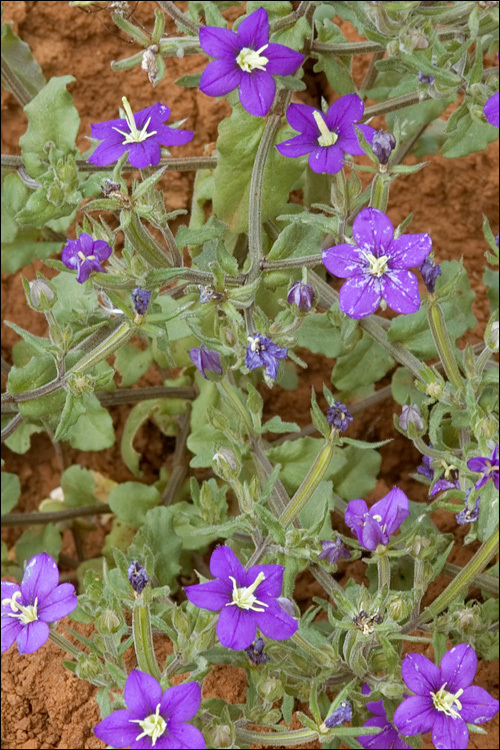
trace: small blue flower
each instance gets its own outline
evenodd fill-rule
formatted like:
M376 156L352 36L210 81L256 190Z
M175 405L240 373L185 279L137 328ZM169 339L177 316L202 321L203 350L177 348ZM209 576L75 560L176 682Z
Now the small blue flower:
M132 299L136 313L141 316L146 314L152 294L152 292L137 286L132 292Z
M434 470L431 465L432 459L428 456L423 455L422 462L417 468L417 473L426 477L432 482L434 478ZM432 448L432 445L429 446Z
M246 652L250 661L251 662L256 665L262 665L267 663L269 657L264 651L264 647L265 645L263 639L259 638L252 642L250 646L245 649Z
M351 704L347 701L342 701L338 708L334 710L332 714L324 722L324 726L329 729L340 726L343 723L351 721L352 717L352 708Z
M261 335L259 332L254 335L248 337L249 343L245 359L245 363L249 370L253 370L262 367L266 367L266 374L270 379L275 379L278 373L279 359L285 359L288 353L288 348L281 348L270 339Z
M211 372L220 375L224 374L221 363L221 357L220 353L214 350L209 350L203 343L198 347L192 348L189 353L192 360L203 377L208 380L206 372Z
M325 559L331 564L336 564L338 560L342 558L347 559L351 557L351 554L349 550L344 544L338 535L335 541L325 540L321 540L322 552L318 555L318 559Z
M473 508L471 509L468 505L468 499L471 493L471 490L469 490L464 501L465 505L464 509L457 514L456 515L456 521L458 525L465 525L469 523L477 522L479 516L480 496L477 497Z
M396 145L396 138L392 133L381 130L377 130L374 134L371 146L373 152L377 158L380 164L385 165L388 163L390 156Z
M108 259L112 253L111 247L103 240L94 240L88 233L81 233L77 239L68 241L62 252L62 261L68 269L78 271L76 279L78 283L85 283L88 279L91 273L95 271L104 273L105 269L100 264Z
M327 423L341 431L347 430L349 423L353 421L353 416L345 405L339 401L335 401L329 408L327 411Z
M379 544L387 545L392 535L409 515L409 500L403 491L395 486L386 496L369 508L364 500L358 499L349 502L344 518L351 531L356 534L360 544L367 550L375 550Z

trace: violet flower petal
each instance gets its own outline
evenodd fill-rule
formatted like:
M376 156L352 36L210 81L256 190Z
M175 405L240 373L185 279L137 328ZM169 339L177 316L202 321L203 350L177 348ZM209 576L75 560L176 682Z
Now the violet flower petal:
M210 573L215 577L226 579L230 576L234 577L239 587L244 586L246 578L246 573L245 569L229 546L224 545L216 548L211 556L210 563Z
M284 610L275 600L267 597L262 597L262 601L268 605L263 612L255 612L253 616L257 625L264 635L274 640L281 641L289 638L298 630L298 624L296 620L287 613Z
M432 240L429 234L407 234L391 241L390 250L391 259L390 264L391 269L407 269L421 265L432 249Z
M57 587L59 582L59 572L56 563L52 557L46 553L41 553L32 557L25 567L22 581L20 587L22 595L22 601L26 604L33 604L36 597L40 603L49 595L53 589Z
M380 284L378 279L368 275L360 275L348 279L343 285L339 293L339 303L341 311L349 316L356 319L361 319L375 312L379 305L382 297L380 290Z
M205 53L215 58L227 58L232 60L233 64L242 46L237 34L231 30L210 26L201 26L199 33L199 37L200 45Z
M440 712L436 712L435 720L432 732L432 741L436 750L466 750L469 739L469 731L464 720L460 717L454 718L446 715Z
M106 121L99 123L95 123L91 124L91 137L97 139L109 139L112 137L116 137L121 140L123 138L118 131L121 130L127 130L128 126L127 120L124 118L114 118L116 119Z
M394 234L394 229L388 217L382 212L377 209L371 208L365 208L356 217L353 224L353 236L359 248L366 250L378 257L386 254L391 255L389 250Z
M325 121L328 127L331 131L336 130L341 135L349 135L353 127L353 123L357 122L362 116L364 112L364 104L361 98L356 94L348 94L343 96L330 106L325 116Z
M269 42L269 21L267 11L261 7L242 20L237 29L237 33L241 47L247 47L251 49L257 50Z
M232 601L232 584L227 576L225 580L217 579L203 583L185 587L185 592L189 601L196 606L211 611L219 611L228 603Z
M115 141L107 140L98 145L89 158L89 161L96 166L107 166L117 161L124 154L127 149L127 146L123 144L123 135Z
M473 472L477 472L479 473L485 471L487 467L486 465L486 461L484 457L472 457L467 463L467 467Z
M328 147L321 146L317 146L311 154L309 158L309 167L316 173L322 173L335 174L341 170L344 163L344 155L339 143Z
M242 79L243 73L235 64L234 60L223 59L211 62L204 70L200 80L200 89L205 95L216 97L225 95L239 87Z
M402 677L407 686L415 693L426 696L433 692L437 692L442 686L440 671L436 665L424 656L416 653L411 653L406 656L402 664Z
M272 75L278 75L285 76L292 75L302 64L305 58L302 54L284 45L274 43L270 43L264 51L263 55L268 58L268 62L265 67L267 72Z
M390 536L388 532L383 531L381 523L377 520L374 519L372 515L368 514L364 520L363 528L358 533L357 531L358 540L366 550L375 550L379 544L388 544Z
M473 648L466 644L459 644L447 652L443 657L440 665L441 683L446 683L446 690L455 695L459 689L465 689L473 682L477 667L477 657Z
M344 243L323 250L322 255L322 261L329 272L339 278L348 278L363 274L367 264L366 260L357 247L351 244Z
M103 240L92 240L92 245L89 251L94 254L97 258L99 262L103 262L109 258L112 251L108 243Z
M242 609L235 605L225 607L221 610L216 627L217 636L221 644L226 647L235 650L243 650L249 647L251 643L255 640L257 626L252 614L248 611Z
M44 645L49 636L49 626L44 622L38 620L23 626L17 637L16 641L19 653L21 654L34 652Z
M493 126L498 128L500 124L499 111L499 92L495 92L486 102L484 108L484 113L489 123Z
M97 738L109 745L116 748L124 748L133 747L137 736L142 732L138 724L131 724L131 718L144 718L142 717L135 717L126 709L120 709L113 712L94 727L94 732Z
M158 164L161 158L161 151L160 146L156 139L152 138L138 143L133 143L127 144L128 156L129 163L133 166L139 169L145 168L150 165L155 166Z
M297 158L309 154L312 150L316 148L317 143L307 134L302 134L275 145L280 154L288 158Z
M390 308L398 313L409 314L417 312L420 307L420 298L417 278L412 272L405 270L391 270L380 279L382 290L382 295Z
M206 746L204 738L201 732L195 727L189 724L183 723L179 723L173 721L169 724L168 735L167 733L162 737L158 739L155 745L155 749L176 750L204 750Z
M183 722L188 721L194 717L200 707L201 697L201 689L199 684L195 682L187 682L167 689L160 699L160 714L175 717L175 722Z
M397 708L394 715L394 723L399 732L406 736L411 736L430 731L433 728L437 712L434 708L430 695L417 695L406 698Z
M20 592L20 587L17 583L5 581L1 581L1 615L12 612L11 608L10 603L3 604L4 600L12 598L16 593Z
M38 611L38 619L47 622L54 622L61 619L69 614L77 607L78 601L75 592L74 586L70 583L64 583L59 585L48 594L39 600Z
M357 738L362 747L372 750L388 750L397 747L396 742L399 739L397 731L388 721L384 713L384 717L373 717L367 720L363 725L364 728L369 727L374 727L381 728L383 731L375 735L362 735ZM405 744L401 747L411 747Z
M386 496L374 504L370 509L369 513L372 518L379 516L381 520L379 522L381 526L386 528L389 535L392 535L399 527L404 520L410 515L409 510L409 500L405 493L397 487L394 487Z
M460 489L459 480L454 481L443 479L439 479L433 486L429 494L429 498L432 499L438 492L450 489Z
M156 712L156 706L160 703L162 696L162 690L158 681L152 676L135 668L129 675L126 681L124 689L124 699L127 706L131 712L139 716L145 717Z
M7 651L17 638L23 627L17 618L12 618L4 616L1 621L1 653Z
M161 144L165 146L171 146L184 145L191 141L194 135L193 131L170 127L162 124L156 126L156 140Z
M275 565L268 564L264 565L257 565L250 567L246 573L246 577L244 585L248 587L253 584L261 572L265 577L254 592L258 600L263 595L269 596L275 598L280 597L282 592L284 567L280 565Z
M272 106L276 90L276 85L271 75L265 71L256 69L250 73L242 72L240 82L239 95L242 106L253 116L260 117L267 115Z
M310 135L316 146L320 133L314 118L314 112L321 112L317 108L303 104L291 104L288 108L286 114L288 122L293 129L305 135Z
M383 699L379 699L378 701L370 701L366 703L366 708L377 716L382 717L387 721L386 712ZM371 691L368 686L368 693L362 691L364 695L369 694Z
M499 709L499 701L494 699L486 690L478 686L471 686L466 688L459 698L462 708L460 711L461 717L467 722L478 724L491 720L495 716Z
M353 533L357 533L357 530L363 526L365 514L368 514L368 507L366 503L363 499L356 499L349 502L344 516L344 520Z

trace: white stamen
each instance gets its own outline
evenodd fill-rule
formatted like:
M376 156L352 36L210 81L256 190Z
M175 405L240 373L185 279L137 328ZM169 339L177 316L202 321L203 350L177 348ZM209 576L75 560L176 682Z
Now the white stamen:
M264 345L263 345L259 336L248 336L247 339L250 343L250 347L252 352L258 352L266 348L265 347Z
M155 714L151 714L143 720L128 720L132 723L138 723L143 732L136 737L136 742L146 736L150 737L152 741L152 746L154 747L157 740L164 734L167 729L167 723L159 713L161 703L159 703L156 708Z
M241 50L236 59L236 62L243 71L249 73L256 69L265 71L269 59L260 54L269 46L267 44L256 51L246 47Z
M317 141L320 146L327 147L334 145L338 139L338 135L335 131L330 131L323 117L319 111L315 110L313 113L314 118L319 129L321 134Z
M122 97L123 107L126 113L125 117L130 132L123 131L118 128L114 127L117 132L124 136L123 144L134 143L139 143L156 134L157 131L148 132L148 128L151 120L149 117L141 131L138 130L132 110L126 97Z
M17 600L22 596L21 591L15 591L11 598L6 598L2 600L2 606L10 606L12 611L3 614L10 617L18 618L23 625L25 625L38 620L37 609L38 598L35 598L34 604L26 606L19 603Z
M385 274L388 270L388 266L389 256L384 255L378 258L370 252L362 250L361 252L369 263L369 273L375 277L379 278Z
M453 718L453 719L460 718L460 710L462 710L462 705L459 699L464 690L460 689L455 695L445 690L446 681L437 693L430 692L430 694L433 700L434 707L439 711L444 713L444 714ZM454 709L454 703L458 707Z
M251 610L257 612L264 612L268 605L260 601L254 596L254 592L260 584L265 578L265 576L261 571L252 585L248 587L237 588L237 583L234 577L230 576L229 577L233 584L233 601L226 604L226 606L230 606L235 605L244 610ZM255 606L260 604L260 607Z

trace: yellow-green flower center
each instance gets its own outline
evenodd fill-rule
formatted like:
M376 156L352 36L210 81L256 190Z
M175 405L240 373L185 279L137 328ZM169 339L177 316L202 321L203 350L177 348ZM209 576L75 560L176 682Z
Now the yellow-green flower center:
M236 59L236 62L243 71L249 73L256 69L265 71L269 59L260 54L269 46L266 44L257 51L245 47L241 50Z
M230 606L235 605L241 609L250 610L257 612L263 612L268 605L258 600L254 595L256 589L265 578L265 576L261 571L252 585L247 587L238 588L237 583L234 577L230 576L229 577L233 584L233 590L232 595L233 601L226 604L226 606ZM259 607L255 605L261 605Z
M374 256L371 252L365 251L361 251L369 264L369 273L375 277L379 278L385 274L388 270L388 266L389 256L384 255L379 257Z
M17 601L21 596L21 591L16 591L11 598L6 598L2 600L2 606L10 606L11 612L6 613L8 617L18 618L23 625L26 625L32 622L37 621L38 617L37 610L38 598L35 598L35 604L26 606L21 604Z
M115 127L113 128L124 137L123 144L135 143L139 143L156 134L156 131L147 132L151 119L149 118L141 131L138 130L132 110L126 97L122 97L122 101L125 112L125 117L130 132L123 131Z
M85 256L85 255L82 251L78 251L77 254L77 255L83 263L84 262L88 261L93 260L97 257L94 255Z
M152 741L152 746L154 747L157 740L164 734L167 729L167 723L159 713L160 707L158 703L155 713L150 715L142 720L129 720L133 723L137 723L143 731L136 738L136 742L146 736L150 737Z
M460 710L463 708L459 698L464 691L461 688L455 695L445 690L446 681L437 693L430 692L433 701L434 707L439 711L455 719L460 717Z
M255 352L259 352L263 349L266 349L263 345L259 336L248 336L247 339L250 343L250 347L251 351Z
M317 141L320 146L327 147L334 145L338 139L338 135L335 131L330 131L323 117L320 112L315 110L313 113L314 118L319 129L321 134Z

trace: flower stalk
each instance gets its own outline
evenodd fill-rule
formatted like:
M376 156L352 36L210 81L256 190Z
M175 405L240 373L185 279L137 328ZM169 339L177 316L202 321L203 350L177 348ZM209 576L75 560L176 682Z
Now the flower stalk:
M438 303L433 300L428 307L427 315L430 328L439 356L445 372L448 378L458 391L463 390L463 380L458 367L453 351L451 341L448 334L442 309Z
M322 449L318 457L290 502L280 516L280 522L285 528L290 525L303 509L315 491L322 480L330 464L334 451L334 447L331 442L327 442Z
M132 625L134 640L134 645L139 669L159 680L161 675L155 656L152 637L149 607L141 597L136 600L132 615Z

